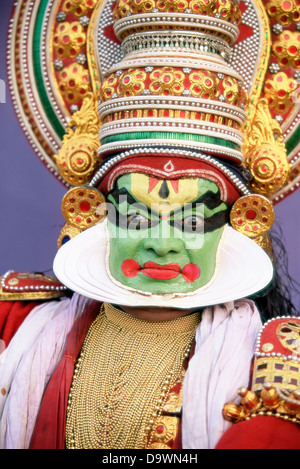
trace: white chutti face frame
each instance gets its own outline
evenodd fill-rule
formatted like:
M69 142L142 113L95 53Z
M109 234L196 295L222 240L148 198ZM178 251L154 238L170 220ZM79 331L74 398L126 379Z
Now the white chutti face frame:
M54 260L54 271L59 280L71 290L90 298L103 302L109 302L127 306L170 307L181 309L199 308L211 305L224 303L252 295L265 288L272 281L273 269L270 258L255 242L226 225L220 242L215 273L212 280L206 285L192 293L156 295L129 289L113 280L108 268L107 258L109 251L109 240L106 219L104 221L80 234L61 247Z

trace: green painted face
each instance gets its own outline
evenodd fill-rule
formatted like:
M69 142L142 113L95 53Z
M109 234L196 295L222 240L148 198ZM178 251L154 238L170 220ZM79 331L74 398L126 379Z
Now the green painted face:
M129 174L120 177L114 190L109 194L108 225L110 236L109 266L112 276L119 282L127 287L155 294L178 293L186 293L191 292L207 284L212 278L215 270L217 250L224 226L227 220L228 208L220 198L219 188L214 182L201 178L184 178L177 180L161 180L141 174Z

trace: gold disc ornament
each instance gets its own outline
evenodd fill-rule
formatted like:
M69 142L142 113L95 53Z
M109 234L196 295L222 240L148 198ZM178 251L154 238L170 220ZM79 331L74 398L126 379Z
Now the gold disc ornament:
M69 184L75 186L88 183L98 166L99 162L97 151L99 144L93 142L85 136L81 137L78 137L65 143L57 158L57 163L60 173Z
M82 232L80 229L70 225L66 223L61 230L57 242L57 248L59 249L70 240Z
M250 195L239 198L232 207L230 215L230 221L233 228L243 234L251 238L255 238L266 235L273 225L275 220L275 212L271 202L266 197L259 195Z
M96 189L88 187L84 187L76 187L67 192L62 201L61 209L66 222L71 226L83 231L100 222L106 216L106 204L104 195Z
M290 172L290 165L287 160L285 152L282 148L266 143L264 143L255 148L246 155L246 163L252 174L253 175L252 188L254 192L269 196L281 188L286 182Z

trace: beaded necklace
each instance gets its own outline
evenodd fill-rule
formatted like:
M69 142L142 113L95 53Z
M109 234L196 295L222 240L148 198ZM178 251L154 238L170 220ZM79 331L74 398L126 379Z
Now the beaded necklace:
M155 422L159 416L169 392L181 373L183 362L189 352L195 333L196 328L200 321L200 314L196 313L170 321L155 322L140 320L125 313L108 304L104 304L99 314L88 331L80 356L76 365L68 403L66 429L66 448L83 449L143 449Z

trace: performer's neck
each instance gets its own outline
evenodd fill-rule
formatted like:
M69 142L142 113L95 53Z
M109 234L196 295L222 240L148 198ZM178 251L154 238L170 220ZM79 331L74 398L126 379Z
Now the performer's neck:
M150 321L164 321L173 320L187 315L196 311L192 310L178 309L171 308L149 307L134 307L124 306L120 305L119 308L131 315L139 319Z

